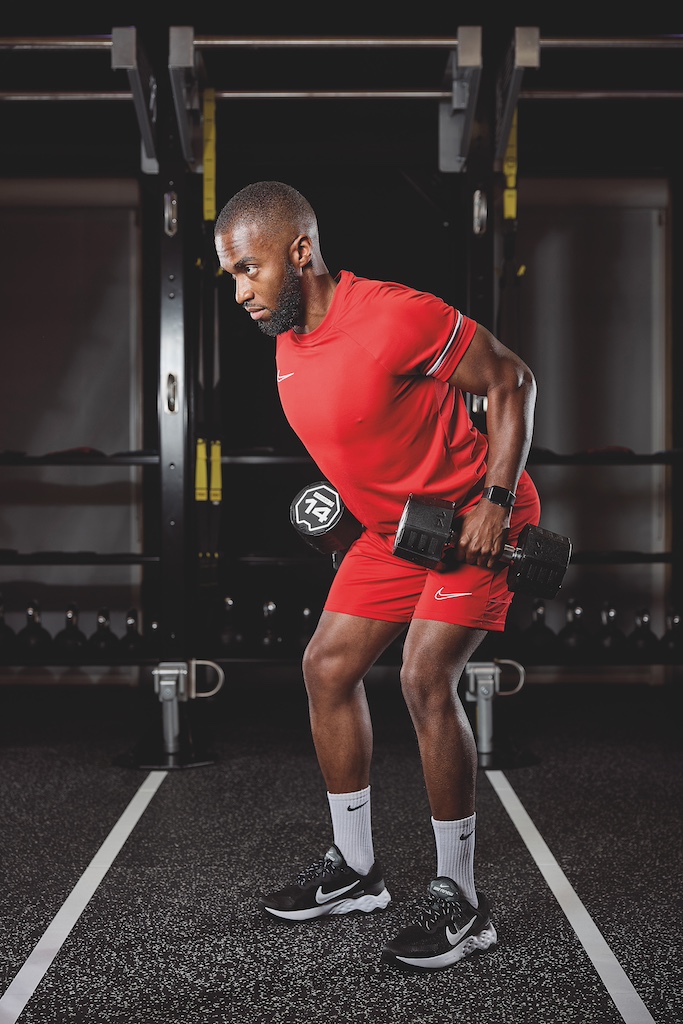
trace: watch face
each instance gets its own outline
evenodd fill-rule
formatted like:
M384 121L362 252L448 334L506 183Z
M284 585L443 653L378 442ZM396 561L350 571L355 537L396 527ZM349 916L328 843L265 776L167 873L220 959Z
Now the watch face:
M515 497L514 493L504 488L493 485L484 492L486 497L492 502L500 505L504 507L511 507L514 505Z

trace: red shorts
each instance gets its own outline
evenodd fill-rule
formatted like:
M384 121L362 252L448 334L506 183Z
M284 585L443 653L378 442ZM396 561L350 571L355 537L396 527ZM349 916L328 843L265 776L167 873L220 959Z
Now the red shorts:
M378 534L366 529L346 553L336 573L325 603L325 610L392 622L408 622L414 618L433 620L493 631L503 631L513 595L507 586L507 566L495 571L461 562L442 571L424 568L392 554L394 535ZM540 517L540 501L532 480L525 471L520 479L507 543L514 545L523 526L528 523L538 524Z

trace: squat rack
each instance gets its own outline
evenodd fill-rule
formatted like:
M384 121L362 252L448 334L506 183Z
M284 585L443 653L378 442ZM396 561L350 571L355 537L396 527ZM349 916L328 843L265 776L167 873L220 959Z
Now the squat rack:
M579 50L585 51L612 50L636 51L649 50L677 50L683 48L683 36L554 38L542 38L537 27L516 27L497 78L497 108L496 141L494 157L499 170L508 142L514 111L519 101L556 100L646 100L683 99L683 90L591 88L581 89L521 89L525 72L541 68L541 55L543 51Z
M465 165L472 131L482 69L482 28L477 26L460 27L456 37L447 38L381 37L275 37L271 36L237 37L195 36L192 27L176 26L169 29L169 71L184 156L189 165L201 168L201 156L197 149L200 92L206 81L203 53L220 49L234 50L289 49L320 50L445 50L448 54L441 85L439 89L282 89L213 89L215 100L313 99L354 100L430 100L439 102L439 169L443 171L461 171Z
M150 63L135 27L114 27L110 36L15 37L0 39L0 51L17 52L29 51L50 52L64 51L68 52L107 51L111 54L111 67L112 71L123 70L127 74L130 91L56 91L52 90L12 91L0 92L0 102L7 101L21 102L30 101L50 102L57 101L118 101L133 102L146 160L151 162L147 169L151 172L159 169L156 165L156 92L157 82Z
M509 147L518 102L549 100L621 99L682 100L683 90L627 89L523 89L528 73L540 70L542 52L566 49L605 50L680 49L683 45L682 37L542 39L538 28L516 28L495 79L493 146L471 146L482 90L482 28L462 26L455 36L422 38L294 37L195 37L192 27L176 26L169 28L167 80L162 82L160 69L151 66L135 28L114 28L110 37L26 37L0 40L0 50L79 51L89 50L110 52L112 70L126 71L130 91L0 91L0 101L133 101L142 143L142 172L158 176L158 197L161 219L159 417L162 534L160 559L162 567L160 638L165 658L185 660L190 652L186 627L187 587L186 499L190 459L187 407L188 402L184 248L187 209L184 178L187 172L207 175L207 152L203 130L207 98L216 103L243 100L426 100L439 104L438 170L448 173L466 173L474 187L467 191L473 202L470 260L472 282L470 316L491 321L495 305L495 231L488 230L487 195L495 196L496 175L513 169L513 190L517 162ZM440 88L288 89L238 89L210 87L203 56L220 51L294 50L310 51L442 51L447 55ZM174 117L166 117L158 96L169 83ZM170 139L175 133L180 137L180 151Z

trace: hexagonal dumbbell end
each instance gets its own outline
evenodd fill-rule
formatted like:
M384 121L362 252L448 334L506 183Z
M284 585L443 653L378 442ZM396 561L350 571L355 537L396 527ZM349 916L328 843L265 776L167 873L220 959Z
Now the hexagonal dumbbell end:
M410 493L399 522L393 548L393 554L427 568L434 569L441 563L446 549L452 540L455 503L444 499L429 497L417 498Z
M511 591L531 594L540 597L552 598L556 596L560 588L571 558L572 546L570 539L537 526L527 524L520 533L516 547L505 545L503 561L509 562L507 583Z
M304 488L296 495L290 506L290 521L301 538L322 553L327 554L346 551L362 532L363 526L349 511L344 504L337 490L327 481L319 481Z

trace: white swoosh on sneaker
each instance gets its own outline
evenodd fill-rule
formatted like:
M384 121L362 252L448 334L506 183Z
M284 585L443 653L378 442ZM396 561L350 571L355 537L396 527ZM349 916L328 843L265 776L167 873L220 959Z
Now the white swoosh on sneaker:
M458 944L466 934L473 923L476 919L476 915L475 915L460 929L456 932L451 931L447 925L446 930L446 936L450 944L454 946Z
M444 600L452 598L457 598L467 596L471 596L473 592L453 593L445 593L442 586L434 595L435 599L440 600Z
M321 904L328 902L344 894L354 887L358 883L355 881L350 884L333 891L325 892L323 891L322 886L319 886L315 895L316 903Z
M292 372L284 374L278 374L277 377L277 382L281 382L290 377L294 374L294 370Z

